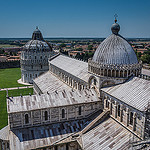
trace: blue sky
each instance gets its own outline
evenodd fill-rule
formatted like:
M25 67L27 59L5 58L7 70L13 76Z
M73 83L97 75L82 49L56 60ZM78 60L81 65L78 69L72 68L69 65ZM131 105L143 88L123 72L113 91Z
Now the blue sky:
M39 26L39 28L42 32L44 37L106 37L111 33L110 29L112 24L114 21L114 14L118 13L118 23L120 24L121 28L120 34L125 37L141 37L150 38L150 0L0 0L0 38L13 38L18 37L22 38L27 37L31 37L32 33L36 26Z

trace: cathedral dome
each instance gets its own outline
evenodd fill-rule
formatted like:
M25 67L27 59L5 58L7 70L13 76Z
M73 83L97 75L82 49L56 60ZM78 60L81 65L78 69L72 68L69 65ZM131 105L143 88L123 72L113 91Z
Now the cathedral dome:
M23 48L24 50L31 51L29 50L38 51L52 51L52 49L49 43L44 40L41 32L38 28L37 26L36 28L32 35L32 40L31 40L24 45Z
M95 52L93 57L92 61L100 64L104 64L121 65L138 64L137 56L136 55L130 44L121 36L118 33L120 29L120 25L115 22L112 26L111 28L112 32L112 34L101 43Z

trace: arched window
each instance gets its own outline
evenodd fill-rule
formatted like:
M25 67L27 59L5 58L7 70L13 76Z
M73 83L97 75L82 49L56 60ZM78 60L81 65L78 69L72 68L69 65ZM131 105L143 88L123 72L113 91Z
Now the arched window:
M81 106L79 106L79 110L78 114L81 115Z
M133 112L130 112L130 120L129 122L132 126L133 124Z
M62 118L65 118L65 111L66 110L62 109Z
M119 70L116 70L116 77L119 77Z
M96 79L94 79L94 85L96 85Z
M41 68L42 70L42 66L41 64Z
M28 124L29 122L29 118L28 114L25 114L25 124Z
M36 55L35 58L36 60Z
M48 119L48 112L46 111L44 112L45 120L46 122Z
M39 58L42 59L42 56Z
M111 70L108 70L108 77L111 77Z

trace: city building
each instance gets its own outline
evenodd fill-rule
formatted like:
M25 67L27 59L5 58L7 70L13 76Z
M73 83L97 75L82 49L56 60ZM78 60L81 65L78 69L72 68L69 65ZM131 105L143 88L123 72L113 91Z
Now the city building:
M140 149L150 146L144 141L149 138L150 129L149 125L150 115L149 113L150 107L149 103L150 99L150 76L142 74L142 66L141 62L138 62L135 52L130 45L122 36L118 34L120 27L116 19L111 28L112 34L101 43L95 52L94 57L87 62L78 60L62 55L56 55L49 59L49 70L33 80L34 91L34 95L11 97L7 96L8 127L7 126L0 130L0 142L2 150L25 150L29 149L52 150L101 150L132 149L134 145Z

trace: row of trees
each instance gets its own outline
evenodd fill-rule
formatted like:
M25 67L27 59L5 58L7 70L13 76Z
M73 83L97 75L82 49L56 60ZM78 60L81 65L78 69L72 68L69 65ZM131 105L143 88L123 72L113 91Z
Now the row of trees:
M94 53L95 52L91 52L87 53L88 52L84 53L83 52L80 56L80 53L77 53L76 57L75 55L75 58L80 59L86 61L88 61L88 59L93 57Z

